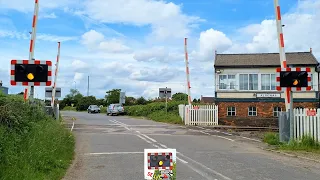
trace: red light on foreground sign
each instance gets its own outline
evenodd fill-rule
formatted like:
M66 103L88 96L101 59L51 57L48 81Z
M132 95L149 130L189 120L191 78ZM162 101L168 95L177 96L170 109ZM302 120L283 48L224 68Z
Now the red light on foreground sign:
M316 116L317 112L316 114L316 110L307 110L307 116Z

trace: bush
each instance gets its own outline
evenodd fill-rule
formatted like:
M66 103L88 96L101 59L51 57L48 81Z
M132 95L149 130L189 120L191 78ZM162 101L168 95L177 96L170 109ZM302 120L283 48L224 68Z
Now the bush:
M140 116L147 117L153 120L161 122L179 123L183 122L182 121L179 115L178 109L178 105L183 103L175 101L170 101L172 102L168 102L167 111L167 113L165 107L165 102L156 102L145 105L126 106L125 109L126 114L130 116Z
M74 139L71 133L61 125L59 121L54 120L43 112L43 106L31 106L27 103L24 103L23 98L15 95L4 96L0 94L0 179L61 179L66 171L73 158L74 148Z
M76 111L76 107L66 106L61 110L66 111Z
M265 134L264 135L263 141L268 144L273 145L278 145L282 143L280 143L279 134L277 133L269 132Z

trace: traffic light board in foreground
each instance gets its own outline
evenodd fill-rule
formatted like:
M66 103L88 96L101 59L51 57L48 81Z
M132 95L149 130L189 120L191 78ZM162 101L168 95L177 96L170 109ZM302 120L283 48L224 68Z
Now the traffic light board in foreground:
M159 176L163 179L170 179L171 176L173 176L174 165L173 165L176 161L176 149L145 149L144 152L144 174L145 179L154 179L155 176ZM160 171L158 175L156 171Z
M12 86L17 86L15 85L24 86L51 86L52 78L52 62L50 61L41 61L37 60L33 61L25 60L11 60L11 80L10 82Z
M286 89L287 88L291 88L292 91L310 91L311 89L311 69L309 68L277 68L277 75L276 79L277 85L277 89L278 91L282 91Z

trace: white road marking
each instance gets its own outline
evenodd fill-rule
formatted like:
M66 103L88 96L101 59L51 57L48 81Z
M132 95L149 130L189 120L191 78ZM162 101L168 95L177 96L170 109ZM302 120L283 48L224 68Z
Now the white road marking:
M155 139L151 138L148 136L144 134L140 133L140 134L153 142L157 143L155 142L157 142Z
M85 130L106 130L111 128L74 128L72 129Z
M108 155L123 154L142 154L145 152L101 152L99 153L87 153L84 155Z
M180 155L188 159L197 164L203 168L204 168L217 175L225 179L226 180L233 180L223 175L222 174L215 171L196 161L184 155L179 152ZM136 136L146 141L147 143L147 140L148 139L152 141L155 143L157 143L157 141L146 135L141 133L142 132L136 131L136 132L140 134ZM201 172L203 171L197 169L190 165L188 165L188 167L196 172L200 175L210 180L212 179L205 174L207 173ZM186 164L188 164L188 162L178 157L176 157L178 160ZM155 147L157 148L161 148L158 145L154 144L151 145ZM162 144L158 143L161 146L166 148L168 146L166 146ZM127 125L123 123L125 127ZM227 139L231 140L232 139L226 138ZM142 137L143 136L146 137L144 138ZM139 135L143 135L142 136L139 136ZM234 141L233 139L232 141Z
M140 135L135 135L137 136L141 139L147 142L148 143L152 143Z
M208 133L203 131L198 131L200 132L207 135L221 138L234 142L234 140L229 138L217 135L212 135Z
M222 133L230 136L233 136L233 134L228 133L224 132L220 132Z
M216 135L210 135L212 136L221 138L234 142L235 140L225 137Z
M203 131L199 131L202 133L207 135L211 135L211 134Z
M188 162L178 157L175 158L185 164L189 163Z
M245 139L252 140L252 141L261 142L260 140L255 139L242 136L239 136Z
M124 128L130 131L131 129L126 126L124 126Z
M154 144L151 145L153 146L160 149L160 147L158 145Z
M159 145L165 148L169 148L167 146L160 143L158 143Z
M72 132L74 128L74 123L75 125L74 120L71 128L71 132Z
M188 159L192 162L199 165L200 166L205 169L206 169L211 172L221 177L226 180L232 180L232 179L212 169L202 164L201 163L194 160L180 153L180 156L185 157L183 158Z

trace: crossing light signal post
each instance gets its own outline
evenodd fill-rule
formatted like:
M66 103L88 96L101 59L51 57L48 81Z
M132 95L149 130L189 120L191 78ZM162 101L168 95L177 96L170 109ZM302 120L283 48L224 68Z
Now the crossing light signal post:
M311 82L311 69L309 68L302 68L296 67L298 68L277 68L276 72L277 72L276 78L276 82L277 86L276 89L279 91L291 91L290 100L290 110L289 114L290 130L290 139L294 138L293 137L294 124L293 123L293 103L292 92L297 91L309 91L312 89Z

